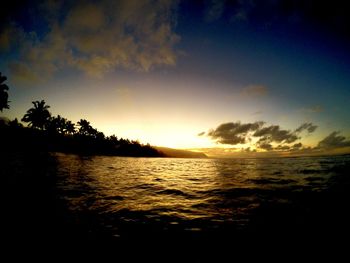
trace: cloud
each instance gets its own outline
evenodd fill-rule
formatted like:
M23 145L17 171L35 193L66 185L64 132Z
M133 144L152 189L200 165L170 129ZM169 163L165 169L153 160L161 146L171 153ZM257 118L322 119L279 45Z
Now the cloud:
M303 108L300 110L306 113L319 113L324 111L324 110L323 106L319 105L315 105L310 107L304 108Z
M246 147L248 148L241 148L241 152L249 153L253 153L254 152L255 154L256 150L257 149L253 149L252 151L251 147Z
M269 151L273 150L273 146L269 143L264 142L259 144L259 148L263 149L267 151Z
M249 85L245 87L240 92L242 96L247 97L259 97L264 96L267 94L268 90L265 86L261 85Z
M197 136L201 136L205 135L205 132L201 132L197 134Z
M233 122L225 123L220 125L215 129L210 130L207 134L210 138L221 144L231 144L229 145L243 144L249 141L254 137L258 138L257 145L259 148L266 149L273 149L268 145L273 142L280 143L292 143L299 139L299 138L295 133L288 130L281 129L278 125L264 126L266 122L258 121L260 122L248 123L243 124L240 122Z
M286 151L290 150L291 147L287 145L278 145L278 146L274 148L274 150L281 151Z
M318 147L321 148L328 149L341 148L346 147L350 147L350 140L343 136L339 135L340 132L336 131L335 131L331 133L326 137L318 143Z
M293 152L300 151L302 149L303 145L303 144L299 142L300 143L296 143L291 146L289 145L279 145L272 150L287 152Z
M258 149L266 151L281 151L285 152L287 151L291 152L300 151L306 149L301 142L296 142L303 138L299 135L305 130L308 134L316 130L317 126L312 123L304 123L294 130L287 130L282 128L278 125L267 125L265 122L261 121L250 123L243 123L239 122L231 122L220 124L217 128L209 130L206 134L212 140L219 144L232 145L244 144L249 143L253 149ZM198 135L202 136L206 133L203 132Z
M144 1L132 0L124 0L118 1L107 0L103 1L78 1L68 5L52 4L52 1L48 1L34 9L37 14L37 19L48 24L44 34L42 28L33 28L25 32L21 24L15 23L3 30L0 36L0 46L3 50L22 39L18 48L19 59L15 62L17 68L30 68L32 75L40 76L52 74L66 66L81 70L90 76L101 77L107 72L117 68L140 71L148 71L157 66L175 65L177 57L175 46L181 38L173 30L177 1L167 0L148 0ZM16 75L23 71L15 70L11 72ZM23 34L14 34L14 32L23 32ZM26 79L20 75L19 78Z
M282 129L277 125L272 125L270 126L261 128L254 133L253 136L258 137L260 137L259 143L274 142L282 143L281 142L291 143L299 139L299 137L294 133L288 130L284 130Z
M242 144L246 143L247 139L247 134L254 131L258 130L264 123L262 122L258 122L242 124L239 122L228 122L230 123L225 123L220 125L215 129L209 131L207 134L211 139L216 140L217 143L224 144L232 144L230 145Z
M230 8L233 10L231 18L231 22L248 22L254 9L256 5L255 1L253 0L240 0L235 4L233 4L233 8Z
M19 27L12 23L6 26L2 26L5 28L0 29L0 51L4 54L11 51L15 48L19 48L19 46L24 40L25 42L26 34L21 27ZM32 37L32 33L28 34L27 33L27 37Z
M236 22L247 21L248 19L248 15L246 11L242 9L238 11L233 15L232 14L231 20L232 22Z
M25 64L21 63L17 63L15 62L10 64L9 63L9 68L13 75L14 76L12 80L18 83L36 83L40 81L38 75L34 74L32 70Z
M223 0L211 0L207 2L207 7L205 11L205 20L208 22L212 22L220 18L221 18L222 15L224 11L225 3L227 1Z
M340 134L340 132L334 131L318 143L317 147L304 146L303 143L297 140L302 139L301 134L305 131L309 134L314 132L318 126L310 122L301 124L295 131L283 129L278 125L267 125L265 122L261 121L250 123L242 123L238 121L236 122L229 122L221 124L215 129L211 129L207 133L202 132L197 136L202 136L206 134L210 139L214 140L217 144L232 145L238 147L243 147L239 144L247 144L250 146L241 148L240 152L246 154L251 153L258 154L265 153L260 156L270 156L270 154L309 155L347 153L350 148L350 140ZM237 153L239 148L225 148L226 153L230 149L230 153ZM212 152L213 155L224 155L224 152Z
M292 148L295 149L299 149L303 146L302 143L297 143L293 145Z
M233 1L226 1L224 8L227 15L230 18L231 22L249 24L257 28L266 27L277 27L280 29L290 30L290 27L298 27L309 26L328 35L330 33L333 38L337 36L343 38L348 38L349 34L348 28L349 20L348 13L343 11L349 9L348 1L335 1L335 3L328 1L302 1L298 0L288 1L281 1L271 0L267 1L249 0L237 0ZM215 8L216 5L220 5L223 1L210 1L210 3L215 2L212 9L214 14L222 14L223 11L216 11L222 8ZM217 19L223 15L213 15Z
M309 133L310 133L314 132L317 128L319 126L315 125L311 124L313 123L304 123L295 130L296 133L300 133L305 130Z
M11 40L10 31L9 33L10 29L8 27L5 31L0 34L0 50L2 51L6 51L10 49L10 38Z

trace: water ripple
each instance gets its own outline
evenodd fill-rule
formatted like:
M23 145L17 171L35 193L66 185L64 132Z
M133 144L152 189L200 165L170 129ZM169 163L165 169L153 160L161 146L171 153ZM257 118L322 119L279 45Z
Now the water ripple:
M308 210L304 206L316 201L315 195L321 192L328 193L330 188L340 189L345 184L349 184L349 178L345 176L349 170L350 159L348 156L342 157L320 157L261 159L190 159L99 157L82 158L74 155L56 154L58 162L58 184L60 195L67 203L72 212L77 213L95 212L100 217L98 221L103 225L115 229L121 224L162 222L162 226L168 229L179 228L188 231L200 231L206 227L218 228L222 224L233 224L239 227L246 227L256 222L262 212L283 211L288 208L297 211Z

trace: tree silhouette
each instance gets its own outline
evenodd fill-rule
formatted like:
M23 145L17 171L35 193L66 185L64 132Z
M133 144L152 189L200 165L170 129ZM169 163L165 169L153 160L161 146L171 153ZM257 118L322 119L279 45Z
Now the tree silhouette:
M59 134L64 134L65 125L66 119L61 117L59 114L58 116L50 117L49 121L46 126L46 128L50 133L54 134L61 133Z
M34 101L32 102L34 106L34 107L29 109L22 119L23 122L28 122L30 127L37 128L44 130L48 125L50 120L51 114L47 109L51 107L49 105L45 105L45 101L41 99L40 103L39 101Z
M119 142L117 136L113 134L114 135L112 135L108 137L107 138L108 141L114 146L119 144Z
M76 123L80 126L78 133L79 131L79 134L84 135L88 135L91 133L89 133L92 127L91 128L90 122L89 122L86 120L85 119L82 119Z
M15 119L12 121L6 118L0 118L0 133L6 137L5 142L0 149L37 149L45 151L54 151L81 154L101 154L119 156L147 156L160 157L165 155L148 145L144 145L137 141L121 138L119 140L117 136L113 135L107 137L101 132L91 126L89 121L81 118L76 127L74 123L59 115L53 117L49 111L50 106L45 104L44 100L40 101L33 101L33 107L27 110L26 114L22 118L23 122L29 123L29 127L25 127ZM3 82L6 78L2 76L1 81ZM38 129L38 130L31 129L30 127ZM5 91L7 86L3 86Z
M8 95L7 90L9 89L7 85L2 82L5 82L7 79L7 77L3 76L2 75L0 71L0 111L3 111L3 109L9 109L8 100Z
M76 130L75 129L75 124L70 121L66 121L65 124L65 132L68 134L75 134Z
M8 125L12 128L15 129L23 128L23 125L20 123L19 123L17 118L13 119L15 120L10 121Z
M67 119L64 118L59 115L56 118L58 132L61 134L65 134L65 128L67 120Z
M46 128L51 134L64 134L62 135L69 134L74 134L76 130L75 129L75 124L65 118L59 115L55 116L50 118Z

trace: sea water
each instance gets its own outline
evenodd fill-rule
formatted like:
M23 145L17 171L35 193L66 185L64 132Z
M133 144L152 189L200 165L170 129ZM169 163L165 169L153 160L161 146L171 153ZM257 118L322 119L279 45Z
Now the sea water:
M144 235L173 236L184 238L189 236L208 237L222 237L229 238L238 234L265 233L293 234L309 232L313 234L328 231L339 231L346 225L349 195L349 156L246 159L209 159L103 157L101 156L90 157L62 154L54 154L57 161L57 185L59 197L66 205L72 220L85 227L86 231L104 233L116 239L129 238L139 238Z

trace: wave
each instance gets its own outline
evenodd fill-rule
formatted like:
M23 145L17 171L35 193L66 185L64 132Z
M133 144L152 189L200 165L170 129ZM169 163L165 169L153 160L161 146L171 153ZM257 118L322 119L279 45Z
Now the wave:
M68 203L67 207L72 210L73 218L84 218L88 214L96 217L92 222L120 231L116 235L127 235L132 232L137 235L136 229L149 227L150 231L186 231L190 232L227 231L242 229L273 228L294 224L294 230L303 224L309 228L317 218L319 226L336 221L331 215L344 215L345 199L349 200L350 178L347 173L350 169L350 157L294 158L224 160L216 159L138 159L115 157L80 159L73 156L57 156L59 166L57 170L59 180L58 187L59 194Z
M196 198L193 195L189 194L177 189L167 189L158 191L154 192L157 194L164 195L169 195L180 196L188 198Z

